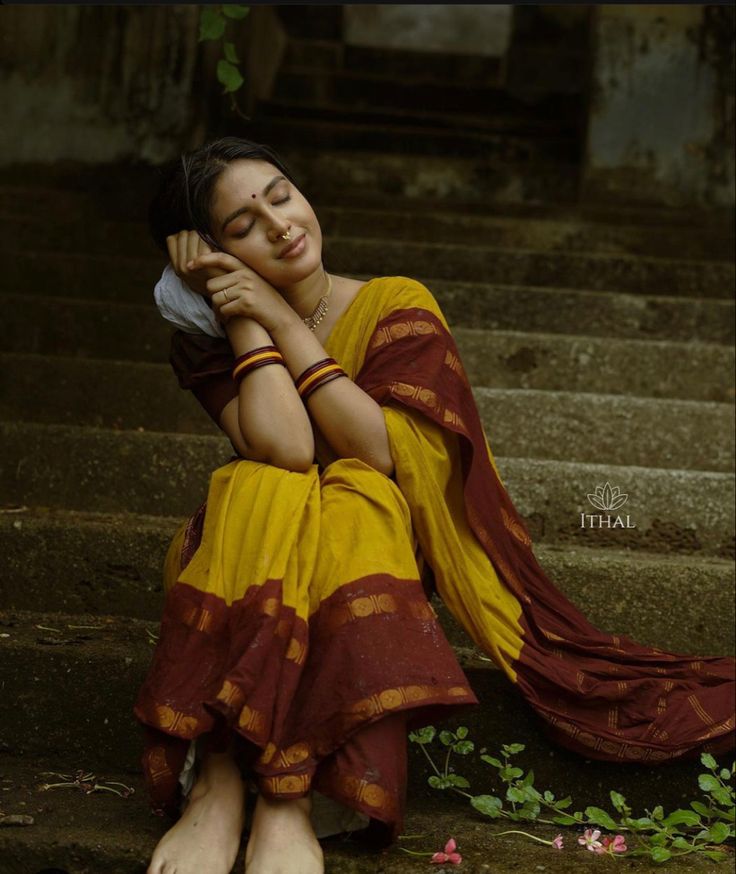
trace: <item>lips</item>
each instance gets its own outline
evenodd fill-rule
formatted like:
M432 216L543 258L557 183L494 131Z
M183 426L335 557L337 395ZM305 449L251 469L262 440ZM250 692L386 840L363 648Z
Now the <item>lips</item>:
M281 259L300 244L305 235L304 232L293 241L286 246L281 252L278 257Z

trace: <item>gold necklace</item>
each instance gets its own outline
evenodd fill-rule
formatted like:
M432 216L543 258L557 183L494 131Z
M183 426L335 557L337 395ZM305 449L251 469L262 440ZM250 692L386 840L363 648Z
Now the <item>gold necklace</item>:
M305 324L312 332L322 320L327 311L328 305L328 299L330 295L332 287L332 278L328 273L328 285L327 292L320 299L315 309L311 315L302 319Z

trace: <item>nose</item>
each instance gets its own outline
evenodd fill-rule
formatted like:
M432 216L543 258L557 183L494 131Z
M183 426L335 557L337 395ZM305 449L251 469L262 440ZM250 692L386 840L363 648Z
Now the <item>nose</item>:
M289 232L291 226L288 220L281 218L277 215L272 215L269 234L273 242L276 242Z

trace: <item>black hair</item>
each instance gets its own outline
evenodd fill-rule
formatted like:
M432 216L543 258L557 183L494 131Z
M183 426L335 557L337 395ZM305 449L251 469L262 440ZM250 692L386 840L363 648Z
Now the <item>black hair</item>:
M296 184L293 175L288 167L271 147L236 137L224 137L184 154L162 171L159 189L151 201L148 214L150 231L155 242L163 252L167 252L166 237L185 229L195 229L214 251L219 248L212 235L210 209L215 184L223 171L232 161L240 159L255 159L267 161L279 169L286 178Z

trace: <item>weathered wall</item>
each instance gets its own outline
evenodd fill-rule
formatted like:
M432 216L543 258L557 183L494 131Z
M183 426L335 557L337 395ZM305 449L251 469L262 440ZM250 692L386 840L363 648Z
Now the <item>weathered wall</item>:
M343 19L343 38L347 44L428 51L441 51L453 53L500 57L506 53L512 18L512 5L397 5L353 4L344 6Z
M584 197L635 200L672 204L733 205L735 197L734 180L734 11L732 7L684 5L632 6L603 5L595 7L593 21L594 59L582 193Z
M220 51L219 43L198 43L199 6L61 6L0 8L0 101L4 121L0 128L0 164L70 160L97 163L131 160L159 163L204 140L210 120L223 107L222 88L216 81L215 67ZM241 58L245 59L246 85L238 100L251 109L254 97L266 95L286 43L276 17L270 7L254 7L244 25L235 29Z

